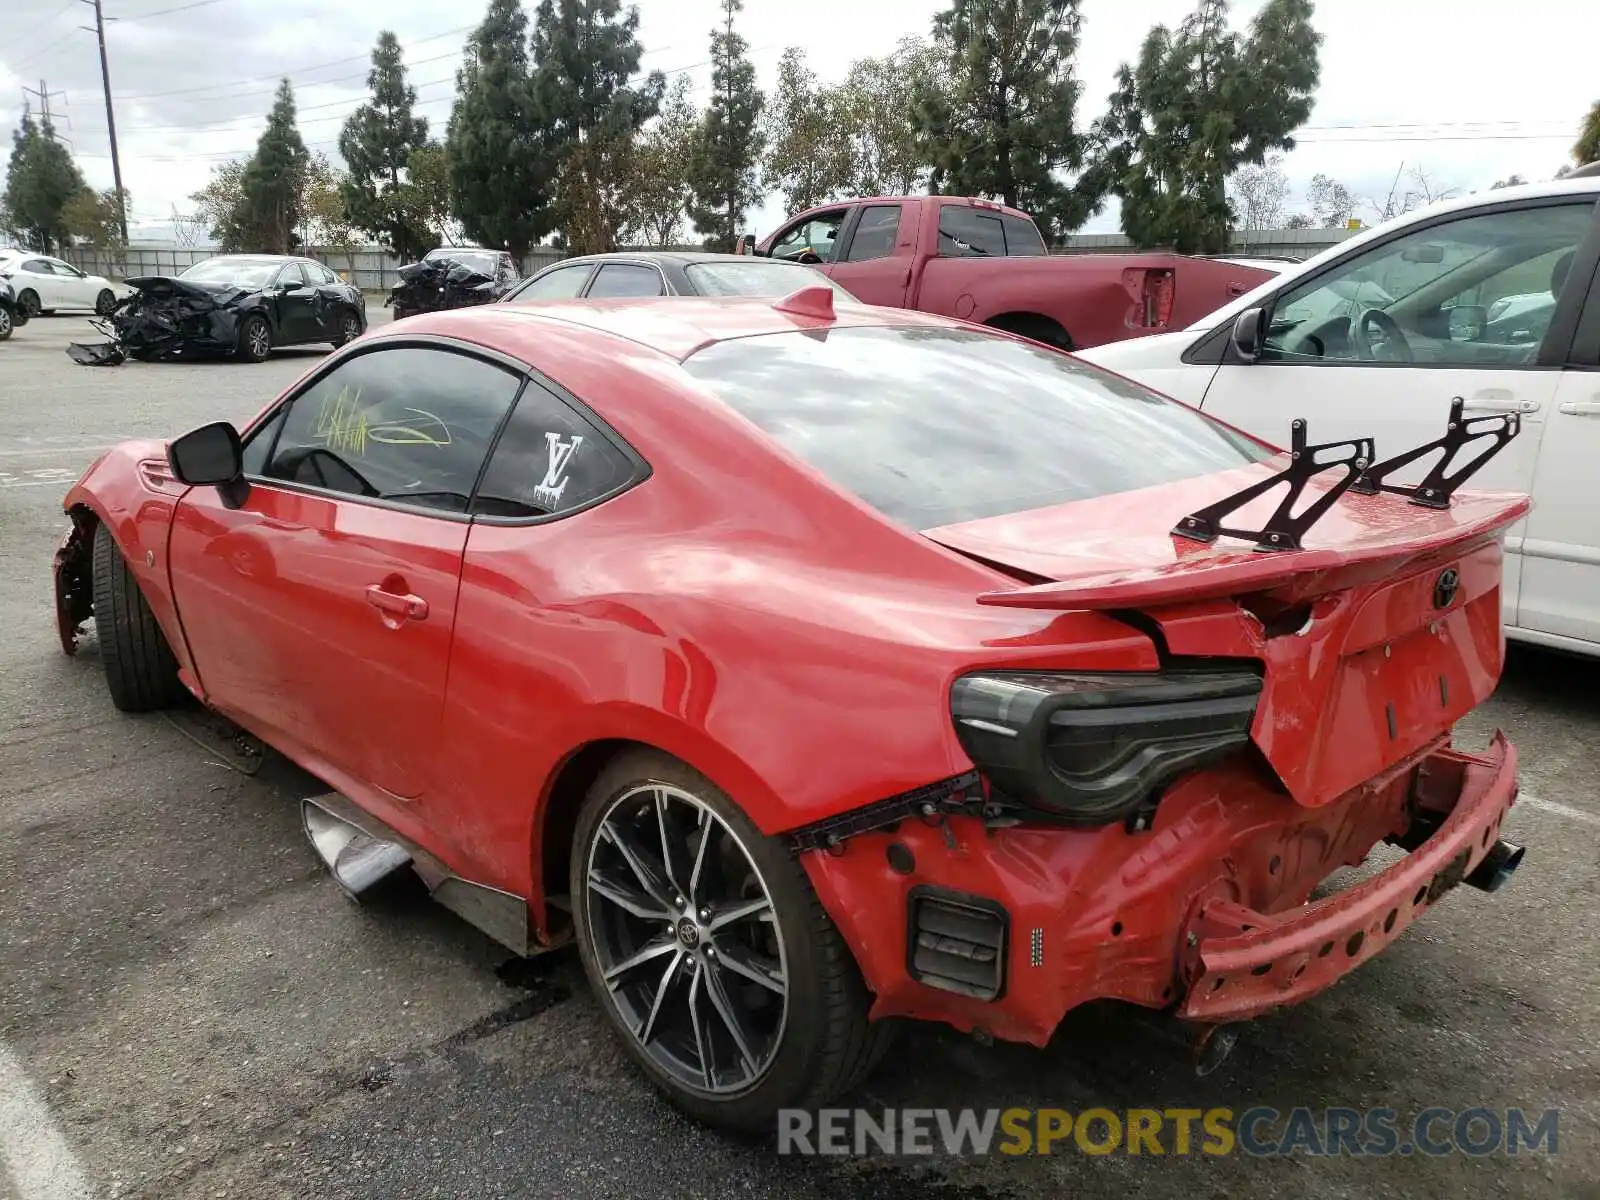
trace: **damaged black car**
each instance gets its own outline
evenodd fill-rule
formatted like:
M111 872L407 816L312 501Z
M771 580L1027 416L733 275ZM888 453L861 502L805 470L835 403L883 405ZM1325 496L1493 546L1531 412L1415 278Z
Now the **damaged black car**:
M0 277L0 342L8 340L15 328L27 323L29 316L26 306L20 303L14 289L8 280Z
M72 343L67 354L84 365L117 365L129 357L142 361L231 356L250 362L264 361L276 347L321 343L341 346L366 330L363 295L321 263L298 257L267 255L226 255L203 260L176 276L151 276L126 280L131 293L94 324L109 340L98 344Z
M401 266L398 271L400 280L384 304L393 307L395 321L419 313L459 308L496 302L521 280L514 258L508 252L474 248L442 247L429 252L421 261Z

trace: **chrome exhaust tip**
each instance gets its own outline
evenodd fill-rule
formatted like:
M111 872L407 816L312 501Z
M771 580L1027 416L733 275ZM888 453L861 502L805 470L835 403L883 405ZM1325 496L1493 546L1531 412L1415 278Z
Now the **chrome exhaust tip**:
M308 838L336 881L351 899L358 901L380 883L411 864L411 853L397 843L374 837L350 822L338 816L311 799L302 801L302 822Z
M1501 839L1496 841L1478 865L1464 880L1466 884L1492 894L1505 884L1520 865L1525 855L1525 847Z

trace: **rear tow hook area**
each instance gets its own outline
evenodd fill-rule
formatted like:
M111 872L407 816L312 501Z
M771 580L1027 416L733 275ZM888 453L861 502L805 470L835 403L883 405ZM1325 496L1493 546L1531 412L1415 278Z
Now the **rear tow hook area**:
M1135 1007L1133 1012L1157 1037L1188 1055L1194 1074L1198 1077L1208 1076L1219 1068L1236 1047L1243 1027L1241 1023L1212 1023L1191 1021L1176 1016L1169 1012Z

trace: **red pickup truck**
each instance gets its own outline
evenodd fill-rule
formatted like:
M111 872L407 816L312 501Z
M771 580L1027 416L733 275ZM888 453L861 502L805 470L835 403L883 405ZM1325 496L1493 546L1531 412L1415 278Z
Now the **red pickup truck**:
M985 199L943 196L848 199L799 214L759 244L755 253L814 264L865 303L922 310L991 325L1070 350L1186 327L1272 276L1271 272L1219 259L1197 258L1162 252L1050 256L1038 228L1027 214Z

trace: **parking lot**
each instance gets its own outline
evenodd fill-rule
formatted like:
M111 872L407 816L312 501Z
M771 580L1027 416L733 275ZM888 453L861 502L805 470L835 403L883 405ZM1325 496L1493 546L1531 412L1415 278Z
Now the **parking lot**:
M268 363L73 365L65 344L94 336L78 318L39 318L0 347L0 1096L0 1143L53 1191L0 1181L0 1200L87 1195L153 1197L598 1197L623 1195L821 1197L1269 1197L1600 1196L1600 694L1596 663L1515 648L1501 689L1460 731L1469 747L1503 727L1521 751L1523 794L1504 835L1529 847L1524 867L1498 895L1459 889L1388 952L1315 1001L1250 1025L1221 1069L1197 1079L1183 1047L1122 1009L1074 1013L1047 1050L980 1044L943 1028L909 1028L855 1103L872 1108L1324 1108L1560 1110L1554 1154L1355 1157L1091 1156L1064 1141L1049 1157L786 1157L705 1131L665 1106L630 1066L591 1002L571 953L518 961L443 909L406 895L365 910L345 901L300 833L297 800L326 788L281 760L248 777L229 768L163 718L118 716L107 698L91 636L74 659L60 654L51 611L50 557L64 528L60 496L98 452L125 436L165 436L218 417L242 422L325 352L320 347L279 352Z

